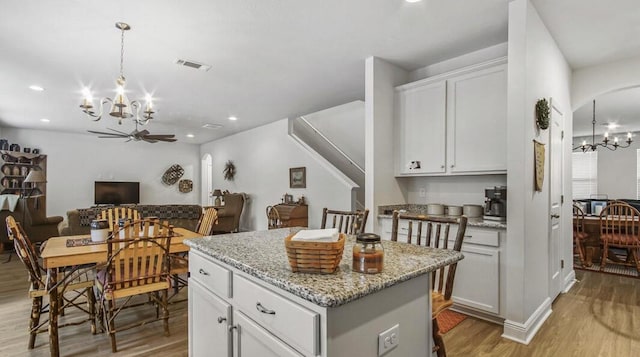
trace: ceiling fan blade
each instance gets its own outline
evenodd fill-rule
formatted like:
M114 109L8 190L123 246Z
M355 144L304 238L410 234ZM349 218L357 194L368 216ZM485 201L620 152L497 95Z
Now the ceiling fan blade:
M145 129L145 130L137 132L137 135L144 136L146 136L150 134L148 130Z
M174 138L156 138L155 140L159 141L168 142L175 142L178 140Z
M153 135L145 135L146 138L156 139L163 138L173 138L176 136L173 134L157 134Z
M127 133L113 129L109 128L107 128L107 129L112 131L123 135L127 135L127 136L131 134Z
M158 140L154 140L143 137L142 140L149 143L156 143L157 141Z
M105 132L96 131L88 130L89 133L97 134L102 135L120 136L121 136L121 134L117 134L113 133Z

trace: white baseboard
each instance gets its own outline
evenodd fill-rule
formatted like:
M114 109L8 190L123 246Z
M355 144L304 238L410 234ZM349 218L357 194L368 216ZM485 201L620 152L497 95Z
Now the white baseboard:
M565 277L564 282L564 286L563 293L567 293L574 285L577 282L575 274L575 270L572 269L569 274Z
M551 299L547 297L543 302L526 321L525 323L521 323L513 321L507 320L504 321L504 328L502 337L523 344L529 344L539 329L552 312L551 307Z

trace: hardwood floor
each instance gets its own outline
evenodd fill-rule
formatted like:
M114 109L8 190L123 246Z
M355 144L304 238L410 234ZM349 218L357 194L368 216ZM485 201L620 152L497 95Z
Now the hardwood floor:
M640 355L640 279L576 270L576 276L579 281L568 293L560 295L552 305L553 312L532 341L527 346L501 338L502 327L472 318L468 318L444 336L448 356L562 356L600 357L613 356L622 357Z
M640 279L636 279L576 270L578 281L570 292L561 295L553 304L553 313L530 344L526 346L501 338L502 330L500 326L472 318L468 318L444 336L449 356L578 356L583 357L598 356L637 356L640 350ZM170 323L171 337L163 337L161 321L117 334L119 353L111 354L108 334L90 335L88 324L62 328L60 339L61 355L67 356L187 356L187 301L172 305ZM0 356L49 356L48 337L46 333L38 335L35 350L27 350L27 331L30 301L27 297L26 271L14 255L11 262L0 265ZM126 323L126 319L136 319L147 313L154 313L152 307L125 311L120 320ZM65 318L71 318L77 313L69 309ZM1 254L0 259L6 260L7 254ZM186 298L186 290L179 297Z
M109 356L188 356L187 331L187 302L183 301L170 305L170 337L164 337L162 321L155 322L116 334L119 353L111 353L109 334L103 333L91 335L89 323L60 328L60 346L61 356L90 356L94 357ZM10 263L0 264L0 356L24 357L49 356L48 333L42 333L37 336L35 349L27 350L28 336L28 320L30 313L31 302L27 296L28 284L26 270L14 254ZM132 320L155 316L155 309L149 305L125 310L116 321L116 328L120 321L123 325ZM82 312L67 309L66 315L60 319L71 319L75 316L80 316ZM176 298L185 299L187 293L185 288ZM9 256L5 253L0 255L0 260L4 262Z

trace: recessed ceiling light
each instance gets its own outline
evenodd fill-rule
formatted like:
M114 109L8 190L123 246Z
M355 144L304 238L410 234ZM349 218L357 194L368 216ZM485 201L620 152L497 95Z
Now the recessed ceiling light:
M194 138L196 136L193 134L186 134L186 137L190 138Z
M50 121L50 120L46 118L43 118L39 120L44 123L49 123Z
M30 85L29 88L30 89L34 91L38 91L39 92L44 91L44 88L40 86L36 85Z
M228 116L228 120L232 121L236 121L237 119L238 118L234 116L230 116L229 118Z
M613 130L619 127L620 126L616 123L608 123L607 126L608 130Z
M422 1L423 0L404 0L409 3L414 3Z

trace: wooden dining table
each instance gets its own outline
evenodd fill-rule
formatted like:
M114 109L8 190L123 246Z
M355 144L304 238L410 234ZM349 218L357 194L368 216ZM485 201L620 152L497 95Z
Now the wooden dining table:
M47 271L49 275L50 286L55 286L57 282L57 273L59 268L64 268L82 265L106 263L107 259L107 247L106 243L97 243L68 247L67 240L73 240L90 238L90 235L77 235L71 236L55 237L48 239L46 244L41 254L43 266ZM59 345L58 336L59 294L58 289L50 289L49 294L49 337L50 353L52 357L59 357ZM189 247L182 242L187 239L204 237L202 235L184 228L177 227L173 229L175 234L171 239L170 253L174 253L189 252Z

